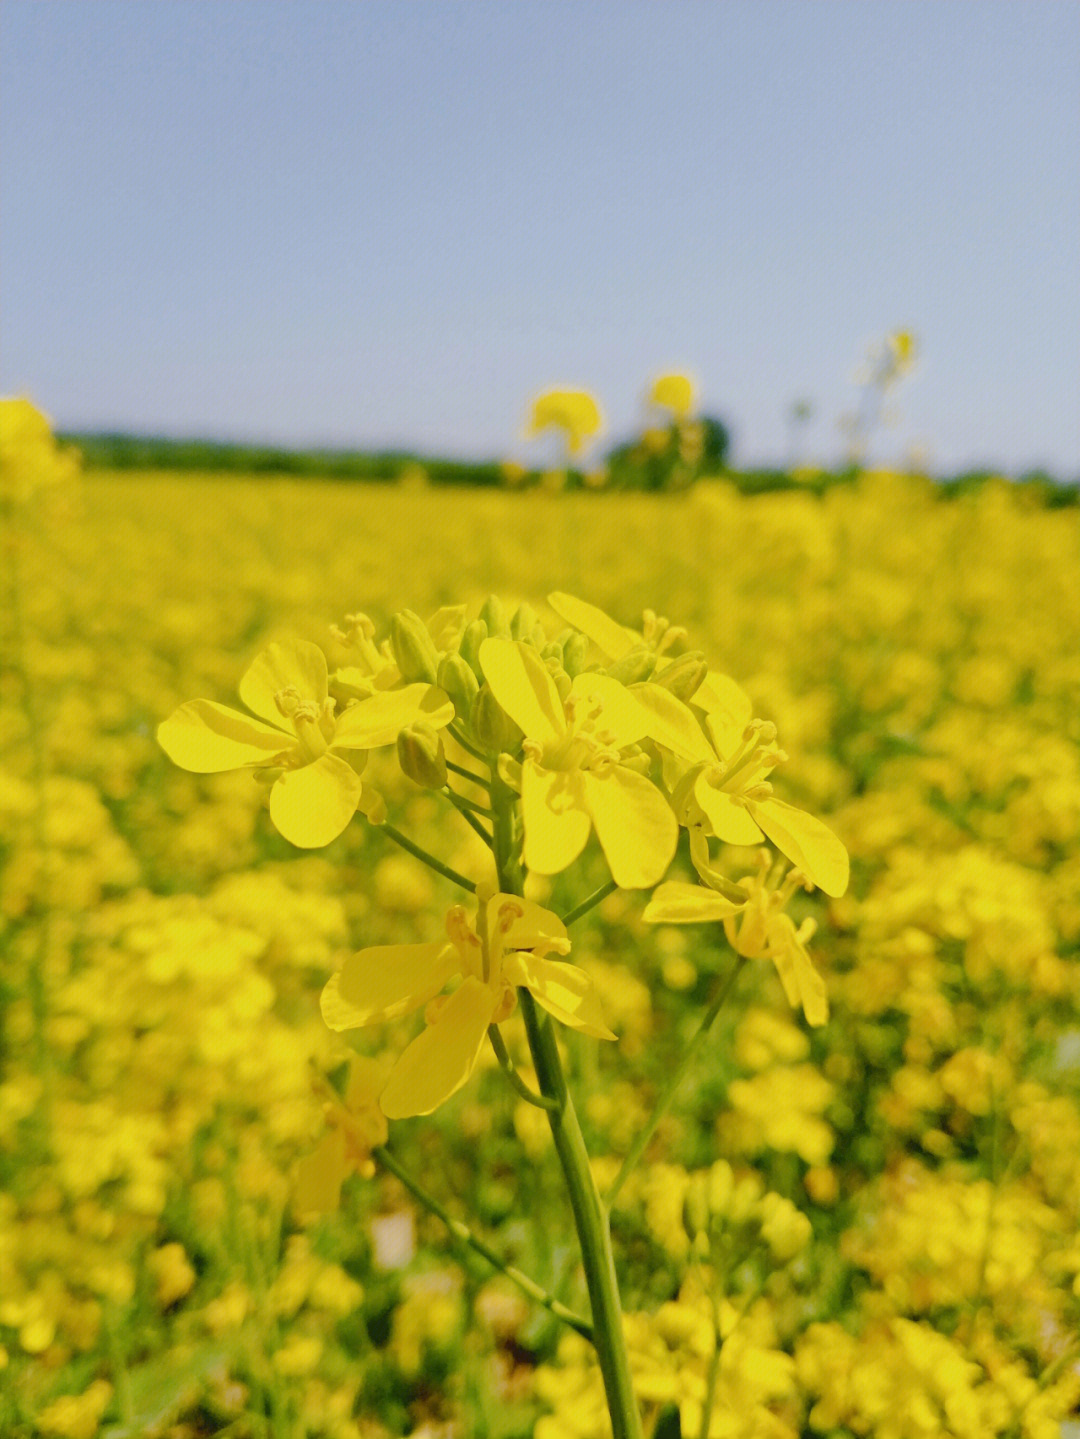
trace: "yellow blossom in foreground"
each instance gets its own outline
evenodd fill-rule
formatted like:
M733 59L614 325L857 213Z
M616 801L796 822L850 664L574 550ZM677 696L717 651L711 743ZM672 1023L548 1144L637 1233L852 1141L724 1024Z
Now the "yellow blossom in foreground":
M362 793L359 775L335 750L363 751L395 743L399 731L419 719L439 728L453 719L453 708L440 689L420 683L375 693L335 715L335 702L329 697L327 664L321 649L307 642L271 645L254 660L240 682L239 695L258 720L206 699L184 703L158 727L157 739L168 756L183 769L198 773L214 773L247 767L273 772L269 801L271 819L281 834L300 848L324 846L340 835L355 813Z
M723 680L723 703L705 713L706 736L698 726L682 726L680 758L689 764L675 791L676 810L689 817L698 811L707 819L712 835L727 843L743 846L760 843L766 836L811 882L836 898L848 888L849 862L845 846L819 819L775 797L767 775L788 756L776 746L776 725L753 719L751 701L733 680ZM642 693L642 703L650 702L650 694Z
M322 991L322 1013L329 1028L340 1031L386 1021L427 1006L425 1030L404 1050L380 1096L381 1109L389 1119L430 1113L466 1083L477 1064L488 1026L505 1021L516 1003L515 986L527 987L539 1004L565 1024L598 1038L616 1038L604 1024L590 977L575 966L546 959L547 953L568 954L571 945L559 916L513 894L480 899L475 925L470 925L463 907L455 904L446 914L447 941L424 944L376 946L353 954ZM459 975L462 981L450 996L439 996L446 983Z
M555 427L564 433L570 453L576 453L582 449L585 440L599 433L603 424L602 414L596 400L585 391L552 390L539 396L533 401L527 435L532 436L549 427Z
M617 885L623 888L644 888L660 880L674 854L679 829L667 800L651 781L628 763L622 752L649 733L649 716L632 693L612 677L586 672L574 678L565 705L537 650L521 642L490 637L479 648L480 665L498 703L525 734L521 781L525 865L540 874L560 873L580 855L594 826Z
M649 396L651 404L668 409L676 419L684 419L689 415L694 405L695 387L692 379L684 374L674 373L658 377L653 384Z
M644 912L644 920L659 923L685 923L722 921L730 945L746 958L772 960L792 1007L802 1006L808 1024L819 1027L828 1019L828 1000L824 982L814 967L805 945L816 929L815 921L807 918L798 928L783 909L803 877L793 869L781 884L771 889L767 886L768 856L763 853L758 873L738 881L747 898L741 903L705 886L673 881L659 885Z

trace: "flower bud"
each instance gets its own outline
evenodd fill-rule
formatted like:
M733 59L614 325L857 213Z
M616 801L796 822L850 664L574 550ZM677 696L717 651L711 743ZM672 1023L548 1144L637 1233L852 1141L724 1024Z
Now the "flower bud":
M703 654L695 651L685 653L654 674L652 682L667 689L686 704L696 692L706 677L708 666Z
M503 604L497 596L491 594L484 603L480 611L480 619L486 623L488 635L506 638L511 638L510 627Z
M487 624L481 619L469 622L465 627L459 645L459 653L472 670L479 684L483 682L483 673L479 663L479 649L484 640L489 637Z
M439 666L437 676L438 687L444 691L453 703L456 717L467 724L471 716L472 707L480 684L472 669L459 653L451 652L444 656Z
M512 639L532 642L534 630L538 621L535 611L526 603L522 603L515 612L510 623L510 635Z
M763 1218L761 1233L775 1258L782 1263L790 1260L804 1248L812 1236L811 1224L807 1217L788 1200L778 1194L770 1192L764 1196L761 1207Z
M441 789L447 784L447 771L444 750L441 735L424 721L417 721L398 733L397 750L399 763L404 774L422 788Z
M584 671L587 661L589 642L587 636L573 630L563 644L563 666L572 679Z
M683 1223L689 1237L693 1238L699 1234L707 1232L709 1225L709 1214L708 1175L703 1171L691 1175L684 1199L683 1208Z
M471 728L482 748L491 753L515 753L520 745L524 734L498 703L489 684L485 683L479 689L474 702L471 720Z
M652 674L656 664L656 653L644 646L636 646L624 656L608 667L605 673L625 685L647 681Z
M403 610L394 615L391 621L391 638L396 660L403 679L408 683L421 682L435 685L438 666L438 653L427 627L415 613L409 610Z

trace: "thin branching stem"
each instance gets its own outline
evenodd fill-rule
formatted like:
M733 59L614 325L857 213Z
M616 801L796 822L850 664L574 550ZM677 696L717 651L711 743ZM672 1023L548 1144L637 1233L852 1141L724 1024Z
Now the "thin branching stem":
M618 887L614 880L610 880L595 891L563 917L563 923L568 926L581 917L615 891Z
M490 778L486 778L471 771L465 767L461 766L446 758L445 762L448 769L475 784L486 789L490 787Z
M531 1088L518 1071L509 1054L497 1025L493 1024L488 1027L488 1036L500 1065L516 1092L527 1102L539 1108L550 1110L556 1108L556 1102L551 1097L540 1094Z
M516 1266L509 1264L462 1222L454 1218L440 1202L419 1183L383 1145L372 1149L373 1156L402 1183L421 1204L443 1222L458 1242L470 1248L482 1257L493 1267L503 1273L529 1297L591 1342L594 1330L590 1322L564 1304Z
M605 1198L605 1202L609 1210L613 1206L626 1180L642 1156L661 1119L667 1111L684 1076L703 1044L722 1006L732 989L746 961L744 956L738 956L734 965L718 982L697 1030L683 1052L658 1097L648 1121L638 1134Z
M388 822L384 822L376 827L382 832L388 835L396 843L434 870L450 880L470 893L475 893L476 884L452 868L435 858Z

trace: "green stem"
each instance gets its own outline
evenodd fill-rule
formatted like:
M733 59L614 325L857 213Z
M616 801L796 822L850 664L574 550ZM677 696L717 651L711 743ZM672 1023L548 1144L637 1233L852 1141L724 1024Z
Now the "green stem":
M440 792L448 798L453 806L466 822L490 848L492 843L491 834L466 806L467 802L462 802L462 798L449 789L445 789ZM472 806L481 813L491 813L478 806Z
M720 1363L722 1344L720 1308L715 1295L709 1290L709 1299L712 1313L714 1333L714 1347L710 1358L705 1399L703 1405L701 1422L699 1430L699 1439L708 1439L712 1411L714 1406Z
M593 1326L592 1339L602 1376L614 1439L642 1439L641 1417L633 1392L608 1220L593 1177L589 1156L568 1088L550 1016L537 1007L528 989L519 989L519 999L541 1094L555 1101L547 1116L565 1180L576 1227L590 1301ZM524 881L516 794L493 775L492 801L495 812L495 855L501 892L521 895Z
M403 848L434 870L450 880L470 893L475 893L475 883L428 853L388 822L384 822L376 826L381 832L387 835Z
M453 1218L441 1203L422 1186L397 1160L385 1147L379 1146L372 1150L373 1156L401 1182L421 1204L443 1222L457 1240L473 1250L510 1279L528 1296L587 1339L593 1340L592 1325L584 1318L566 1306L521 1270L507 1263L463 1223Z
M445 787L441 792L445 794L456 807L467 810L474 813L491 819L493 812L489 807L480 804L457 792Z
M488 1036L501 1067L515 1090L526 1102L543 1109L554 1109L554 1101L543 1095L536 1093L526 1082L518 1072L507 1050L497 1025L493 1024L488 1027Z
M489 787L489 780L446 758L445 762L447 769L470 781L476 785L485 789Z
M459 725L451 724L448 728L448 732L459 746L474 758L486 762L488 757L466 739Z
M601 886L563 917L564 925L569 926L601 902L618 888L616 881L612 880Z
M729 972L719 980L697 1030L684 1051L657 1099L648 1121L638 1134L605 1198L607 1208L612 1208L626 1180L642 1156L660 1121L666 1113L687 1070L702 1046L721 1008L746 962L745 956L740 955Z

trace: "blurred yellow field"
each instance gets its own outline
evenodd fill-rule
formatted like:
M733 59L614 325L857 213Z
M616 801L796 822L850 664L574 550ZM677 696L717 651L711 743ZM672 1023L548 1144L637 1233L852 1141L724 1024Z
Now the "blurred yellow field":
M319 1144L351 1051L392 1064L418 1021L333 1033L320 1015L320 992L351 951L430 940L460 895L361 817L327 847L296 849L275 828L251 773L193 774L171 764L154 738L160 722L195 697L236 708L240 678L268 644L310 642L347 665L345 617L365 613L383 636L396 612L528 601L551 636L564 627L546 597L568 592L636 630L650 607L683 627L714 670L738 681L789 757L774 773L776 795L824 820L850 853L852 881L843 897L798 894L790 903L828 990L829 1022L809 1027L770 963L749 962L611 1214L630 1362L648 1433L674 1405L684 1433L741 1439L841 1436L1052 1439L1080 1400L1080 530L1075 509L1047 509L1004 480L948 501L915 476L872 472L825 492L742 496L720 479L673 496L486 492L277 480L94 473L6 489L0 780L3 1070L0 1097L0 1433L8 1437L475 1435L589 1439L610 1433L590 1345L465 1248L378 1162L345 1181L339 1212L312 1220L296 1204L298 1166ZM572 960L589 976L615 1044L558 1030L598 1183L611 1184L731 955L718 925L647 924L645 890L622 888L574 926ZM544 1114L517 1095L486 1051L477 1078L430 1116L390 1121L389 1149L478 1236L577 1313L588 1309ZM486 846L451 805L403 777L392 746L373 749L361 779L385 799L391 822L472 882L485 877ZM595 837L576 874L532 875L526 895L564 916L608 877ZM506 1023L510 1054L529 1073L523 1029ZM750 870L753 856L729 845L732 874ZM694 878L684 847L667 878Z

